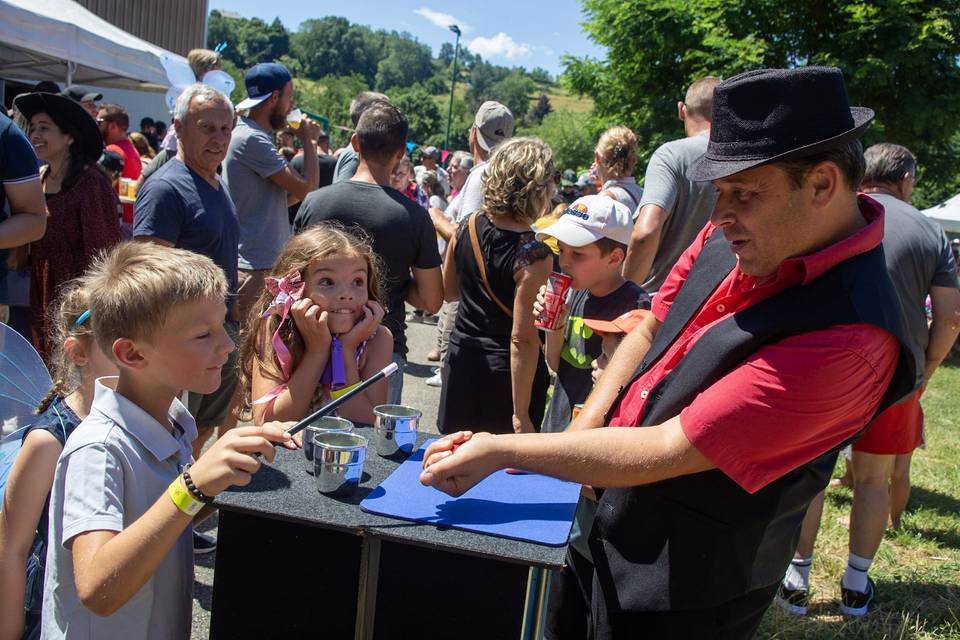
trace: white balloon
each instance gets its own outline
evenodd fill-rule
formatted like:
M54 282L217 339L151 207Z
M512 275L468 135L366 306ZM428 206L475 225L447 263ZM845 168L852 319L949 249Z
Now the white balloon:
M203 77L202 82L207 85L223 93L229 98L235 87L235 81L229 74L221 70L214 70L206 73Z
M176 101L182 91L182 88L174 86L170 86L166 92L165 97L165 103L169 111L172 112L175 107Z
M160 56L160 61L172 86L184 85L183 86L192 84L196 82L196 78L192 70L186 60L181 57L164 51Z

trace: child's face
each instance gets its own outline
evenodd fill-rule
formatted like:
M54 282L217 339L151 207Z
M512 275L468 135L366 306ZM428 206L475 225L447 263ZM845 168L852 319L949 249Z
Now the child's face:
M166 321L151 343L136 343L147 363L144 369L156 384L173 389L184 389L195 393L208 394L216 391L220 384L222 366L226 364L229 355L236 347L223 326L226 310L223 300L210 298L179 304L169 313Z
M619 333L606 333L602 335L602 347L600 355L591 362L592 370L591 375L593 383L596 385L597 381L612 357L616 349L622 341L625 334Z
M336 255L313 263L307 269L304 293L322 310L328 312L328 328L332 334L342 334L348 332L363 316L363 307L368 300L368 270L366 261L363 257Z
M589 289L599 284L621 269L622 262L621 253L616 250L605 256L601 255L599 247L594 243L581 247L574 247L558 241L560 252L559 260L562 271L573 278L571 286L576 289Z

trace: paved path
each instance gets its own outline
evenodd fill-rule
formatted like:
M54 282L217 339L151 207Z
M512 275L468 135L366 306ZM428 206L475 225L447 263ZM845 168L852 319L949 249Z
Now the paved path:
M436 338L436 327L430 325L414 324L407 327L409 355L404 378L403 403L422 410L421 431L436 432L436 422L440 393L440 389L427 386L424 381L432 375L435 364L426 361L426 354L434 347ZM196 640L209 638L210 607L211 606L215 553L210 553L196 558L195 575L192 638ZM201 525L200 530L215 536L216 515ZM256 584L256 576L251 576L251 593L260 593L269 592L269 585ZM263 615L276 615L265 610Z

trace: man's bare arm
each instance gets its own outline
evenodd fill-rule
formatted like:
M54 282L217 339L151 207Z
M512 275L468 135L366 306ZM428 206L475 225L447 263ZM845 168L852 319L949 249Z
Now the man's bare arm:
M924 380L928 383L936 369L950 351L960 332L960 290L953 288L935 286L930 289L932 312L932 320L929 330L930 337L926 353L926 359Z
M580 413L568 428L568 432L605 426L605 416L615 401L622 387L626 385L648 351L661 325L651 313L622 341L592 391Z
M659 247L662 228L667 216L666 210L656 204L647 204L642 207L634 224L630 243L624 265L624 277L638 284L642 284L649 274Z
M40 179L25 182L2 185L10 207L10 216L0 224L0 249L16 247L41 239L45 232L47 219L44 195L42 189Z

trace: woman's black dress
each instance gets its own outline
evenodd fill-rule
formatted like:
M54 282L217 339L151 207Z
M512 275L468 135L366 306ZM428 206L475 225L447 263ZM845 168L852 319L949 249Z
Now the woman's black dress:
M464 430L511 433L513 409L510 360L510 350L513 321L490 297L483 285L475 258L467 223L463 222L459 227L454 259L458 275L460 299L459 308L442 372L442 387L438 423L441 434ZM536 240L533 232L515 232L498 228L483 214L475 213L477 234L490 286L502 303L512 309L516 290L514 273L552 254L548 246ZM537 357L537 367L532 386L529 417L538 430L544 414L549 376L542 352ZM529 322L533 322L532 309L529 314Z

